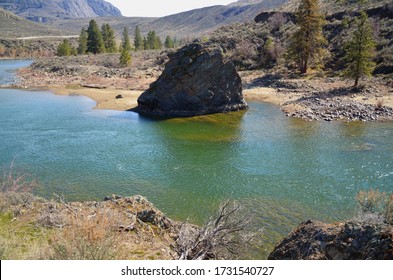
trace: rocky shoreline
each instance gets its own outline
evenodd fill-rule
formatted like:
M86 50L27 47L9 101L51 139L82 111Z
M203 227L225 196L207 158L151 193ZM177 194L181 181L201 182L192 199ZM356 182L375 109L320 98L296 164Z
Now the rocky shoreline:
M393 227L390 225L379 223L356 221L350 221L333 224L327 224L311 220L303 223L289 234L274 250L269 256L268 260L393 260Z
M246 88L251 89L259 87L268 87L277 91L272 94L271 102L281 107L288 117L300 118L311 121L333 121L337 120L349 122L352 121L372 122L377 121L393 121L393 90L388 81L385 81L380 78L371 78L358 88L353 88L349 82L335 78L318 78L309 80L299 79L286 79L279 77L268 75L255 78L253 74L247 73L251 78L246 76Z
M300 118L310 121L372 121L393 121L393 95L392 82L389 77L373 77L363 81L361 88L353 89L351 81L334 78L315 78L309 79L287 78L274 74L269 74L263 71L255 70L239 72L242 80L244 94L246 99L271 103L280 107L288 117ZM85 95L97 101L99 109L126 110L134 108L137 104L138 93L148 90L149 86L159 78L170 55L166 52L143 52L135 54L133 67L121 69L116 66L118 55L106 55L86 56L75 58L48 58L39 60L28 68L20 70L18 74L19 81L15 84L7 87L27 89L48 89L63 95ZM125 91L134 92L129 97Z

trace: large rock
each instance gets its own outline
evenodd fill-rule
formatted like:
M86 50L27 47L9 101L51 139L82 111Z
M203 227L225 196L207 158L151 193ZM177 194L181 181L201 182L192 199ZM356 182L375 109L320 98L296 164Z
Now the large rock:
M248 107L243 98L241 79L232 63L224 58L221 49L215 46L193 43L183 48L171 56L169 61L166 65L164 71L157 81L151 84L150 88L139 97L136 111L142 114L169 117L185 117L242 110Z
M339 260L363 260L367 259L376 260L393 260L393 226L381 223L377 223L350 221L331 225L318 222L308 221L302 224L285 238L274 250L269 256L269 260L326 260L330 259Z

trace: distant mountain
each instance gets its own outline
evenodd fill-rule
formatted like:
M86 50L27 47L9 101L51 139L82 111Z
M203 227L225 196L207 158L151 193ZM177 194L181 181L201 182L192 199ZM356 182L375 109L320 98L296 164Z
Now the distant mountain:
M47 26L42 24L32 22L28 20L15 15L10 12L4 10L4 9L0 8L0 38L12 38L38 36L55 36L60 35L60 31L54 30ZM63 35L66 35L66 32L63 32Z
M28 19L41 22L45 22L50 21L55 18L87 18L103 16L121 16L121 12L111 4L102 0L0 0L0 7L5 9L15 14Z
M221 26L232 23L252 21L259 13L263 11L278 8L289 0L240 0L227 6L219 5L188 11L160 18L113 17L97 18L97 22L101 25L102 23L107 22L114 28L119 36L126 25L132 33L137 24L141 29L145 35L149 30L154 30L162 36L170 35L174 37L181 38L187 37L192 38L205 34ZM89 20L85 19L75 19L71 21L59 20L49 23L59 30L69 30L78 34L82 26L87 26Z

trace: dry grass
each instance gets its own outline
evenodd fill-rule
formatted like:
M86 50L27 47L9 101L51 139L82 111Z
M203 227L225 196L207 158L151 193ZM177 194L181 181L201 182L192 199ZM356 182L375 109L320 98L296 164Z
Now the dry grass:
M361 213L360 218L364 220L372 220L376 222L380 221L389 224L393 224L393 194L379 191L378 189L373 189L366 191L361 191L357 194L356 199L360 207Z
M68 225L50 237L49 242L52 253L49 258L59 260L107 260L116 259L116 249L120 243L119 234L116 233L117 217L111 210L101 209L92 215L79 217L78 215L69 217Z

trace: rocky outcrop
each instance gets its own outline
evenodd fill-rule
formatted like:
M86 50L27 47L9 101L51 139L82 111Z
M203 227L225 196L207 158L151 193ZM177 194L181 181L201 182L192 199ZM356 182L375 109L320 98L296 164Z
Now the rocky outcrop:
M243 110L248 107L243 98L241 79L231 61L225 59L221 49L213 45L206 45L199 43L194 43L186 46L174 54L170 56L170 60L166 65L164 71L157 81L151 84L150 88L139 97L136 111L142 114L166 117L185 117Z
M364 260L368 259L375 260L393 260L393 226L381 223L375 223L351 221L332 225L319 222L308 221L302 224L280 243L269 256L269 260L299 260L303 259L310 260Z

